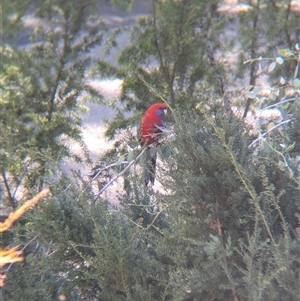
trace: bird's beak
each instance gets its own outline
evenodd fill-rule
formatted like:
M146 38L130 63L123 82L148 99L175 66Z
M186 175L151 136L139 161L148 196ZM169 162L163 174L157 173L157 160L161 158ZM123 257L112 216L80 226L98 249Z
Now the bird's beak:
M167 109L165 109L163 111L165 116L166 113L167 115Z

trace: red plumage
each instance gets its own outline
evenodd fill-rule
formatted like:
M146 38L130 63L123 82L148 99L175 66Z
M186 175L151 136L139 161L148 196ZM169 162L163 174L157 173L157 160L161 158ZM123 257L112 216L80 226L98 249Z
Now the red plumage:
M155 180L156 158L156 145L152 148L152 152L150 152L150 145L155 142L158 142L162 135L162 131L157 127L164 127L164 123L161 117L166 113L167 107L164 103L157 103L148 108L142 117L140 127L140 141L141 145L148 145L146 152L146 163L144 175L145 177L145 183L146 187L150 181L153 186Z
M165 104L161 103L157 103L149 107L142 117L141 121L140 130L140 139L141 145L148 144L148 145L158 141L162 135L162 131L154 125L160 126L158 127L163 127L164 125L162 118L161 118L164 114L167 107Z

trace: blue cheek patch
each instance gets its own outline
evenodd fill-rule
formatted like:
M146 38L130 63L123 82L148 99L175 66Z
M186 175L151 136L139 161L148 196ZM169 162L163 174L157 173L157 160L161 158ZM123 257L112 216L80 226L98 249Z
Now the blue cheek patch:
M156 114L158 117L162 117L160 116L164 115L164 111L162 109L158 109L157 111L156 109Z

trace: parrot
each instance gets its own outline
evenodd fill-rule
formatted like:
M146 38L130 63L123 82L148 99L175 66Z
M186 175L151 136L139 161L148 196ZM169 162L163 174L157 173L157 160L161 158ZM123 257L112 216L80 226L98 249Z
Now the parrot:
M145 181L146 187L150 181L152 185L154 185L155 177L156 162L156 158L157 154L156 149L157 144L154 146L152 144L158 143L163 133L161 128L165 128L165 124L162 118L167 112L167 105L163 103L156 103L148 108L141 118L140 127L140 142L141 146L147 146L146 153Z

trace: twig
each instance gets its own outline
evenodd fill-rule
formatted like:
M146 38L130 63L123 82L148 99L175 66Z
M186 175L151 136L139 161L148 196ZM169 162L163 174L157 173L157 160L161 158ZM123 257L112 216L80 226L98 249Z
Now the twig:
M7 193L8 199L9 202L12 208L15 209L15 204L14 199L11 193L8 183L4 170L3 168L1 172L1 173L5 187Z
M173 110L169 104L168 103L166 99L160 95L158 91L154 88L147 82L146 81L142 75L138 73L137 75L140 80L146 85L148 89L154 93L155 95L156 96L162 100L164 104L165 103L167 105L171 112L173 112Z
M162 208L159 212L157 212L151 223L147 226L146 230L150 229L153 225L154 228L154 224L157 219L162 212L165 211L168 206L164 207L166 208Z
M102 172L111 168L112 167L124 164L128 164L130 162L126 161L124 161L120 163L119 162L115 162L110 164L109 165L104 167L100 169L101 168L97 168L91 171L90 173L84 174L84 176L90 176L90 174L94 171L93 175L94 174L95 174L92 178L91 181L95 180ZM95 173L96 171L96 174Z
M271 108L276 107L279 105L295 100L297 98L288 98L290 99L286 99L279 102L266 107L260 110L258 115L254 123L254 127L256 128L256 125L259 119L264 111Z
M99 192L95 198L94 201L95 202L99 197L107 188L108 187L115 181L123 174L124 174L126 170L134 164L142 155L145 152L146 148L147 147L144 147L135 159L128 164L121 172L114 177L105 185L104 186Z
M207 115L206 117L207 123L212 127L215 133L221 142L228 155L230 160L233 165L238 176L243 185L253 201L254 206L263 223L264 226L272 242L273 243L274 243L274 239L271 232L270 228L259 205L259 203L255 200L257 199L255 191L252 186L247 177L241 165L237 162L234 154L229 147L224 138L224 136L217 126L214 123Z
M264 110L269 109L273 107L275 107L282 104L295 100L297 99L295 98L288 98L290 99L286 99L272 105L266 107L262 109L260 113L262 113Z
M0 223L0 232L3 232L9 229L15 221L21 217L26 211L29 207L31 207L35 205L39 202L41 198L45 197L49 192L50 194L50 189L48 188L46 188L30 200L26 201L23 205L14 212L10 213L7 219L2 223Z
M25 258L21 257L19 257L23 252L27 246L37 238L37 235L35 236L28 242L21 248L23 249L21 249L16 252L15 251L15 256L20 259L21 258L23 259L21 260L15 260L17 261L21 261ZM5 272L9 271L10 268L14 262L10 262L9 266L5 269ZM14 247L13 249L15 249Z
M90 172L83 175L85 176L92 177L91 181L95 180L102 172L111 168L115 166L123 165L131 163L128 161L123 161L121 162L114 162L102 168L95 168ZM142 148L141 147L140 145L134 148L130 148L128 145L128 149L129 148L131 152L134 151L138 151Z
M9 249L0 249L0 268L1 268L8 263L20 262L24 260L24 257L20 256L22 252L22 250L18 250L19 246L16 246L16 247ZM2 270L1 272L0 274L2 274ZM2 286L1 284L0 287Z
M270 61L276 61L276 58L273 57L267 58L260 57L255 59L250 59L243 62L243 64L252 64L253 62L265 60ZM288 53L292 56L290 57L285 57L284 59L286 60L290 60L295 59L295 54L292 52Z
M289 120L286 120L276 125L263 134L260 134L258 138L253 141L248 147L249 148L250 148L257 142L263 139L264 137L265 136L273 130L279 127L284 124L288 123L292 120L291 119L287 119Z
M280 156L281 156L284 162L285 167L287 167L290 173L290 176L293 177L293 175L294 175L292 170L289 166L287 161L284 155L282 155L284 154L274 148L270 143L267 142L269 141L264 141L267 143L268 147L269 147L276 153Z

